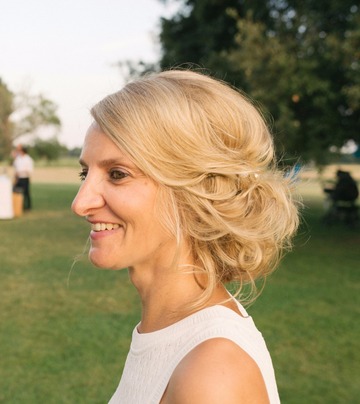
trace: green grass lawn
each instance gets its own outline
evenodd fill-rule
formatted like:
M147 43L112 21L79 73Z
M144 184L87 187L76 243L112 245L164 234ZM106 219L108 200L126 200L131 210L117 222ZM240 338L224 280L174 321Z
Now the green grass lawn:
M100 404L107 403L117 385L128 348L132 329L139 319L139 303L125 271L114 272L94 269L84 257L73 266L74 258L84 251L89 229L85 223L70 212L71 201L76 192L77 185L61 185L33 184L34 210L15 220L0 222L0 292L1 300L0 323L0 403L73 403ZM359 377L359 308L360 238L359 229L349 229L342 225L324 227L321 223L322 206L321 196L312 183L303 188L305 206L303 223L293 252L287 256L278 271L269 278L264 293L248 310L265 336L272 355L283 403L355 403L360 396Z

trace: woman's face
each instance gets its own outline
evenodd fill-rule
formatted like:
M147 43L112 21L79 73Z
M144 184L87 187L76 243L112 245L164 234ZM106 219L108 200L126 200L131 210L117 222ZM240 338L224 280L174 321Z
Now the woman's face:
M89 256L94 265L103 268L117 269L152 265L157 267L169 265L174 252L174 241L159 222L155 207L157 198L158 186L155 182L144 175L118 147L103 133L97 125L93 124L88 130L80 159L82 184L72 204L72 210L77 214L84 217L89 222L91 227L90 236L91 244Z

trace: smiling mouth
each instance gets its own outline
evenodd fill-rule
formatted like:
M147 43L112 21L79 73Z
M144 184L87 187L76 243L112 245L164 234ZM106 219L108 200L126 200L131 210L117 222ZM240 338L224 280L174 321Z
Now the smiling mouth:
M119 228L120 226L119 224L105 223L93 223L95 224L91 224L91 230L98 232L108 230L114 230Z

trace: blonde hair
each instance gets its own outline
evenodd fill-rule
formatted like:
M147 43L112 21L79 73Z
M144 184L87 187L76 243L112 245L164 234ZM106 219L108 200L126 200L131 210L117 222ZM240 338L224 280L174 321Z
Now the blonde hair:
M299 224L296 204L293 200L289 182L275 167L273 139L262 116L247 98L226 84L202 74L189 71L172 70L146 76L128 84L120 91L108 96L92 108L92 114L99 127L124 151L144 173L160 184L161 203L167 202L166 208L162 204L159 210L163 223L176 238L179 246L184 237L189 241L197 267L192 270L206 272L208 281L198 305L207 301L218 283L238 282L238 295L242 292L244 283L255 285L256 280L267 276L276 266L285 248L289 247L291 238Z

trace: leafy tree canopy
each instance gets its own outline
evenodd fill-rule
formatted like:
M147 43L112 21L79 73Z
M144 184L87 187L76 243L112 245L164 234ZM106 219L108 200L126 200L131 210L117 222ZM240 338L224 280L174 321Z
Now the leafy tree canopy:
M314 160L319 166L326 163L330 146L340 147L349 140L360 142L359 124L360 120L360 21L359 8L355 0L321 0L317 1L309 0L300 1L290 0L167 0L180 3L179 11L170 18L162 18L159 38L162 52L158 67L163 69L186 64L194 64L207 69L213 74L244 90L273 116L272 126L279 152L288 159Z
M13 129L12 124L10 120L10 116L13 111L13 95L4 82L0 79L0 158L6 154L11 148L11 134Z
M35 139L32 146L29 151L29 152L34 159L44 159L48 161L52 161L56 160L63 154L67 153L67 148L59 142L57 138L53 136L53 138L46 140L38 138Z
M0 79L0 160L5 159L9 157L12 145L14 140L24 136L35 136L39 130L52 128L57 132L61 124L60 120L57 114L57 105L53 102L42 95L33 95L26 93L13 94Z

